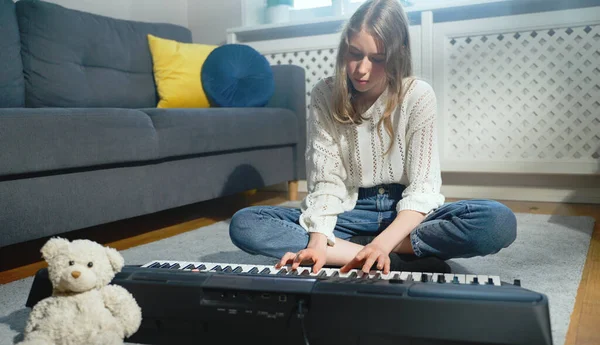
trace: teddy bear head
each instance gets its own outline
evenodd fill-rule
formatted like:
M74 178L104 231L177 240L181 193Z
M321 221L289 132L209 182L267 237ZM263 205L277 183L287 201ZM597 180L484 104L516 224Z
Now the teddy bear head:
M120 272L124 265L124 259L120 253L115 249L103 246L95 242L88 240L75 240L71 242L62 238L51 238L41 249L42 257L48 264L48 274L54 290L60 292L84 292L95 288L99 289L108 284L114 277L116 273Z

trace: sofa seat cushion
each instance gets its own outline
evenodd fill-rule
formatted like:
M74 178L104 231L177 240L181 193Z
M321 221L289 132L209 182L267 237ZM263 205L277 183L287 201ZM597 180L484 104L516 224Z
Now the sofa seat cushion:
M69 109L48 108L44 109L4 109L0 114L0 176L16 174L41 172L113 164L118 164L155 159L157 155L157 138L151 119L144 113L136 110L126 109Z
M250 149L261 147L296 144L298 137L298 126L295 114L289 110L277 108L210 108L188 109L155 109L142 109L152 120L157 131L159 147L159 154L160 158L188 155L208 154L225 151Z

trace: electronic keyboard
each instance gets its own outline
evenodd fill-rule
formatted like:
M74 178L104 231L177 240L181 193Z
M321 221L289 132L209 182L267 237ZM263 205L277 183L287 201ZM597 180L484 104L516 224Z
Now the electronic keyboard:
M311 267L302 266L293 271L289 265L279 269L269 265L250 265L226 263L155 260L140 266L125 266L110 283L119 285L131 292L142 309L142 323L138 331L126 341L145 344L239 344L243 343L272 344L377 344L449 345L468 344L552 344L548 300L545 295L523 288L516 279L513 284L502 282L499 276L485 275L391 271L388 275L376 270L365 273L357 269L342 274L337 268L326 267L314 274ZM45 268L36 274L26 306L30 307L51 294L51 286Z

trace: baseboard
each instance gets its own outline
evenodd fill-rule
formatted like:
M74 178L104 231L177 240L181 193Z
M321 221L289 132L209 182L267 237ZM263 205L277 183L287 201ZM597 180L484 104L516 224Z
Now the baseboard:
M495 186L442 186L442 193L445 197L459 199L482 198L498 200L532 201L547 202L572 203L600 204L600 188L576 189L531 188L527 187Z
M600 204L600 188L583 188L563 189L532 187L490 186L442 185L442 193L447 198L459 199L482 198L500 200L532 201L547 202L576 203ZM267 187L262 190L287 192L287 183L283 183ZM307 193L307 185L305 180L298 182L298 191L301 193Z

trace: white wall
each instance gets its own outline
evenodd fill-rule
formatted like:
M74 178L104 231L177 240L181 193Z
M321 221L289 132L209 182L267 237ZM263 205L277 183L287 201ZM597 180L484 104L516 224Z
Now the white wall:
M157 22L170 23L187 27L191 30L194 42L208 44L221 44L226 42L226 29L233 27L238 27L242 25L242 0L44 0L69 8L120 19L150 22Z
M226 42L226 29L233 27L237 27L242 25L242 0L188 0L188 19L189 27L192 32L193 39L195 43L212 44L221 44Z
M68 8L121 19L149 22L161 22L181 25L187 27L188 23L187 9L188 7L188 0L93 0L46 0L44 1L55 3Z

